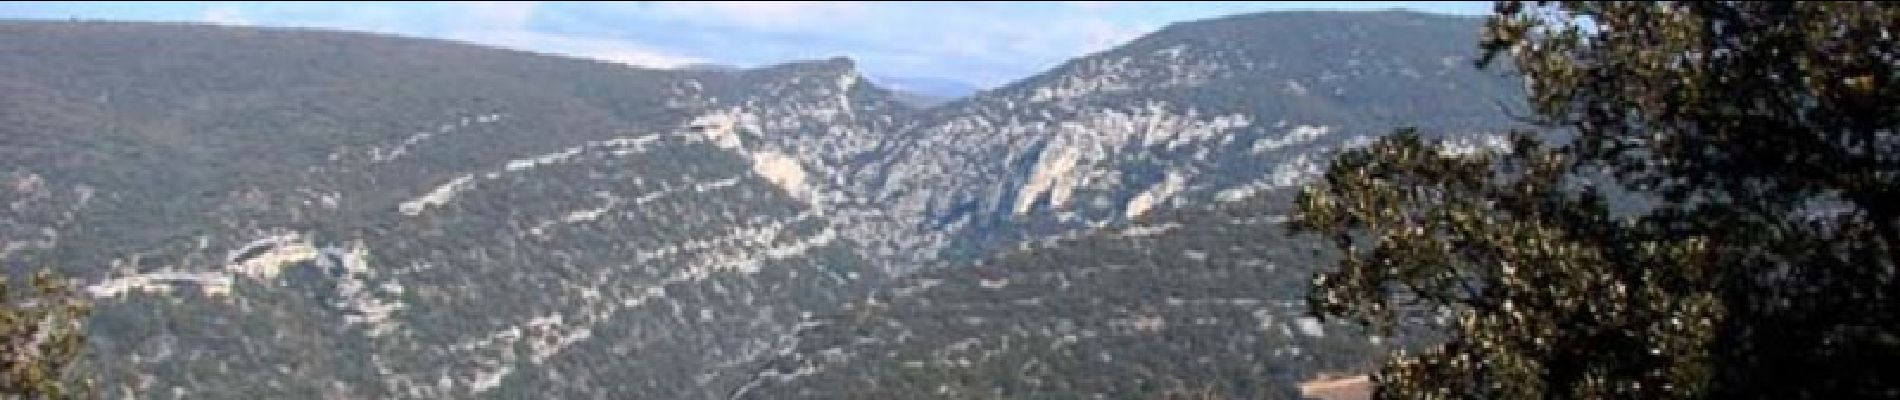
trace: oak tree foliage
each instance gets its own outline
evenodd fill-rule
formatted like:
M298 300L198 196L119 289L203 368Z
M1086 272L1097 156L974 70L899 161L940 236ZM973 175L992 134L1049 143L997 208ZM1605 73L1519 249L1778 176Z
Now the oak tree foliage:
M63 281L43 272L31 276L23 285L17 285L0 275L0 397L43 398L72 398L85 396L86 383L82 370L73 367L82 360L81 353L85 347L84 321L90 310L89 305Z
M1502 151L1472 152L1454 149L1407 131L1337 157L1322 180L1302 191L1293 229L1329 238L1344 256L1336 269L1316 275L1310 301L1314 312L1387 330L1424 324L1445 334L1442 343L1395 357L1376 375L1381 397L1891 398L1900 395L1900 385L1877 366L1900 360L1900 137L1899 6L1877 2L1499 2L1481 44L1486 63L1504 59L1524 78L1535 131L1516 132Z

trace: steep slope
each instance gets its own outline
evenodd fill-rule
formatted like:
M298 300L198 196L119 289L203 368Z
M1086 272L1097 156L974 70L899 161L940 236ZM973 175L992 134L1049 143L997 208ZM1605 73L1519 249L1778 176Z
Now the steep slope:
M830 315L821 316L800 331L796 350L762 365L753 384L740 392L753 398L888 398L923 393L952 398L1143 398L1200 393L1226 398L1297 398L1296 383L1323 371L1365 371L1388 344L1348 326L1321 323L1304 315L1305 279L1329 253L1316 239L1285 235L1285 195L1272 194L1200 208L1159 212L1137 219L1134 227L1030 243L967 268L940 269L908 276Z
M848 59L815 60L749 70L718 68L660 71L435 41L336 32L121 23L0 22L0 155L0 260L10 273L50 265L76 277L100 302L93 343L109 397L227 398L541 397L692 398L1138 393L1230 381L1227 393L1282 395L1288 378L1363 362L1378 345L1298 318L1299 289L1322 254L1274 232L1283 189L1308 179L1331 152L1407 124L1453 135L1504 124L1494 99L1515 98L1509 80L1466 68L1476 20L1406 13L1282 13L1187 22L1009 86L933 108L916 110L865 79Z
M1496 73L1473 70L1470 65L1479 19L1398 12L1341 13L1298 12L1243 15L1176 24L1117 48L1072 61L1042 75L933 110L892 142L890 157L866 187L921 235L944 235L940 248L953 258L981 256L992 249L1039 236L1119 224L1158 209L1242 199L1266 189L1292 185L1313 174L1329 149L1359 144L1399 126L1418 126L1430 132L1459 134L1510 124L1498 107L1519 98L1515 82Z
M693 127L709 106L745 95L786 100L752 110L777 122L809 117L813 128L850 123L824 115L874 116L888 100L824 103L837 94L799 83L855 79L855 71L798 64L747 72L667 72L427 41L342 33L132 24L0 23L0 84L10 88L1 112L7 212L0 240L9 269L51 265L82 279L100 302L94 343L108 394L162 397L462 397L473 395L645 396L697 397L733 384L735 366L759 357L804 315L831 307L875 275L811 200L821 194L800 181L803 146L829 146L825 132L736 143L722 130ZM816 182L834 158L818 157L804 179Z

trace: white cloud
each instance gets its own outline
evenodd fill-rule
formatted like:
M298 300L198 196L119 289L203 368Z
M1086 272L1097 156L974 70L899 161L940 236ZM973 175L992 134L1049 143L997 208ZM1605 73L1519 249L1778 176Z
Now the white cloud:
M1100 11L1109 9L1119 4L1118 2L1110 1L1060 1L1059 3L1075 8L1087 11Z
M449 34L451 38L488 45L575 56L650 68L676 68L690 64L705 63L706 60L694 57L670 54L628 41L611 39L563 35L519 30L493 30L489 31L462 31Z
M251 21L243 16L241 10L232 6L220 6L207 9L203 12L200 18L202 22L218 25L232 25L236 26L251 25Z
M982 63L1002 71L977 71L963 72L981 74L985 84L1000 84L1003 80L1020 78L1076 57L1109 49L1152 31L1152 27L1140 24L1117 22L1101 16L1081 13L993 18L984 19L979 16L949 19L919 29L928 33L914 42L925 45L914 47L920 51L929 52L937 62L953 61Z
M1111 16L1131 10L1127 5L1086 2L1064 4L1053 10L1007 3L853 2L784 1L579 3L459 1L438 3L403 3L399 5L322 6L282 3L266 7L215 5L204 11L202 19L210 23L315 26L453 39L503 47L597 59L647 67L670 68L706 62L755 67L800 59L846 56L856 58L868 73L901 76L952 77L987 87L1020 78L1084 54L1104 50L1150 31L1153 24ZM535 21L564 22L555 31Z
M202 13L202 21L218 24L251 25L254 19L265 25L332 28L450 39L492 46L594 59L651 68L674 68L688 64L703 63L703 59L674 54L630 41L601 36L589 36L536 31L531 22L545 10L542 2L497 2L460 1L436 3L406 3L395 5L372 3L348 6L331 4L280 3L243 10L225 4L209 8Z
M791 30L826 27L841 20L857 20L872 15L867 4L854 2L802 1L659 1L648 4L646 10L663 17L772 31Z
M462 8L469 18L466 22L471 24L493 28L517 28L526 27L529 21L533 18L540 2L531 1L523 2L467 1L454 3Z
M318 27L453 39L529 50L611 60L636 65L666 67L704 61L694 55L727 65L753 66L840 55L854 57L868 73L894 76L951 77L988 86L1027 76L1079 56L1111 48L1170 22L1245 11L1313 7L1308 3L1205 2L1192 4L1079 1L1032 4L1009 2L816 2L812 1L656 2L448 2L362 3L277 2L244 4L206 3L167 19L194 19L213 24ZM1379 1L1374 3L1338 3L1337 8L1376 8L1397 7L1464 10L1481 15L1486 6L1478 2L1401 5ZM53 8L92 9L75 3Z
M549 20L591 21L562 29L560 43L616 41L633 37L651 46L634 46L635 50L598 50L610 46L572 44L564 48L528 47L537 50L624 61L632 64L670 66L699 60L679 54L713 57L712 61L728 65L757 66L802 59L844 56L855 57L868 72L887 75L953 77L987 86L1026 76L1074 57L1111 48L1150 31L1152 25L1108 15L1128 9L1123 5L1085 3L1066 5L1055 10L1004 3L749 1L717 2L660 2L546 4L542 7L518 7L525 10L481 10L493 21L521 21L529 17L513 18L504 16L537 14ZM452 31L528 30L533 28L508 22L482 23L455 23ZM529 41L512 41L504 44L516 48ZM579 54L570 48L594 49ZM469 21L484 18L458 16ZM498 30L489 25L510 27Z
M698 58L666 54L655 51L634 47L609 47L587 52L580 53L585 57L635 66L664 69L680 68L688 65L709 63L708 61Z
M1097 19L1079 21L1074 28L1081 41L1078 54L1105 50L1120 45L1152 31L1153 28L1141 26L1120 25Z

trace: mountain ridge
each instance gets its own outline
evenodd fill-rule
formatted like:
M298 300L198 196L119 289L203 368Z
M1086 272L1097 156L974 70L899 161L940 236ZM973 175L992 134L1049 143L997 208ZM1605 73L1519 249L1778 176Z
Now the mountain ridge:
M963 321L931 321L930 304L905 305L920 316L889 315L866 329L898 336L811 336L826 317L925 279L1035 275L1036 263L1087 253L1059 247L1116 241L1135 232L1176 247L1221 238L1222 231L1261 235L1260 226L1204 223L1180 210L1269 203L1314 174L1330 152L1370 140L1394 120L1457 136L1509 123L1468 100L1513 91L1510 81L1460 70L1444 60L1476 35L1467 22L1386 16L1318 36L1292 23L1243 19L1199 33L1196 21L1064 64L1040 75L928 109L906 105L842 56L741 70L657 70L411 37L127 24L0 23L0 86L23 95L0 100L0 255L12 272L29 265L60 265L102 303L92 330L108 393L175 397L730 397L739 387L819 394L810 383L879 376L883 361L824 361L829 348L808 339L884 341L839 351L915 351L914 345L956 342L908 326L931 324L964 333ZM1272 289L1281 301L1312 259L1274 254L1286 271L1237 262L1181 276L1126 280L1177 268L1183 249L1162 249L1115 279L1072 289L1085 304L1092 289L1127 306L1166 307L1135 295L1163 284L1233 292ZM1247 368L1278 368L1258 385L1363 356L1367 348L1341 347L1323 364L1310 358L1246 358ZM1267 310L1274 329L1195 333L1210 341L1280 341L1292 306ZM1052 369L1037 390L1119 391L1125 388ZM1205 250L1219 261L1292 250L1297 241ZM1170 348L1167 335L1126 336L1130 348ZM1290 51L1260 32L1317 42ZM973 316L1037 326L1004 310ZM1122 317L1071 321L1098 332ZM1307 48L1345 47L1344 56L1312 57ZM1249 276L1209 287L1204 277ZM1168 356L1141 365L1183 366Z

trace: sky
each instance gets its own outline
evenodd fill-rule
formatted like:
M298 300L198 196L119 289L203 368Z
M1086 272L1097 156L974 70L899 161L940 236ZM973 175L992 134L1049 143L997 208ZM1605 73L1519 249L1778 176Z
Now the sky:
M706 63L750 67L799 60L849 56L869 76L946 79L989 88L1034 74L1072 58L1107 49L1172 23L1249 12L1283 10L1372 10L1403 9L1444 14L1481 15L1490 11L1488 2L1293 1L1289 2L1113 2L1091 1L1025 2L810 2L806 1L654 2L0 2L0 19L72 19L189 22L231 25L340 29L456 40L494 46L664 68Z

